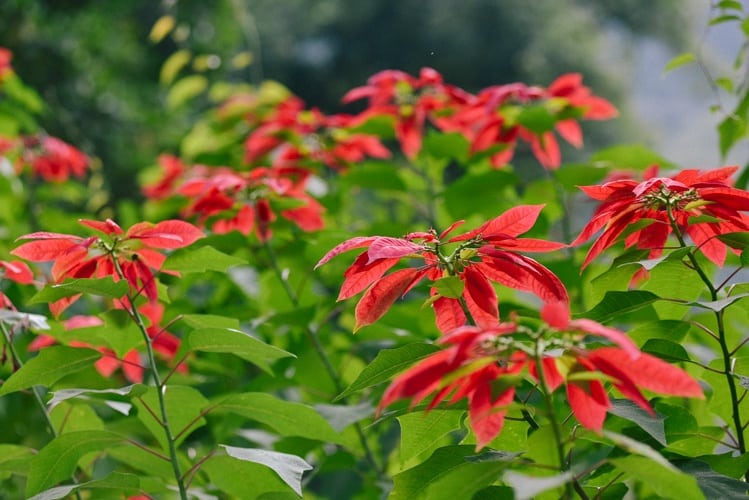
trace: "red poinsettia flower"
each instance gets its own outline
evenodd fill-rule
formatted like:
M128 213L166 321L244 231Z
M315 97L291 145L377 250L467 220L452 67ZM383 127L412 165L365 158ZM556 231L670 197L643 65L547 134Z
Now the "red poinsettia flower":
M272 168L258 167L246 173L237 172L227 168L202 169L200 174L195 175L178 189L179 193L193 200L186 212L187 216L198 215L201 224L211 223L214 232L221 234L235 230L247 235L254 229L259 239L265 241L272 237L271 224L276 218L272 205L276 202L290 202L299 206L280 210L280 214L304 231L313 231L321 229L324 224L322 218L323 207L306 190L311 173L306 169L289 167L285 168Z
M7 279L20 284L32 284L34 281L34 275L28 265L21 261L0 261L0 271L3 271L0 275L3 279ZM4 293L0 291L0 309L6 309L17 310L12 302Z
M153 303L159 298L153 273L160 271L166 256L158 250L183 248L205 235L192 224L177 220L168 220L157 223L141 222L132 226L125 232L111 218L105 221L79 220L81 224L102 233L105 237L96 236L84 237L59 233L37 232L22 236L18 240L32 240L21 245L12 251L13 255L35 262L54 261L51 270L53 283L59 283L68 278L96 278L112 276L116 281L124 277L131 287L131 293L138 294L142 293ZM49 305L57 315L79 297L75 297Z
M71 145L55 137L47 136L38 137L34 136L23 138L24 148L18 165L21 169L25 164L30 167L32 174L50 182L64 182L72 176L80 177L84 176L88 167L89 161L86 155Z
M465 324L468 319L464 311L468 311L476 324L482 327L493 327L499 323L498 299L492 282L516 289L533 293L544 300L568 301L566 288L551 271L536 261L517 252L546 252L564 248L563 244L517 236L528 231L534 224L543 206L516 206L478 228L443 242L447 235L463 222L455 223L438 236L435 232L413 233L401 238L378 236L352 238L331 249L318 263L317 268L340 253L357 248L367 248L346 271L338 300L343 300L366 290L356 307L356 329L374 323L387 311L397 298L403 296L423 278L433 281L430 301L434 309L438 328L444 333ZM384 274L398 264L403 257L424 259L423 266L400 269L388 274ZM463 289L458 292L445 290L440 280L450 276L458 278ZM447 257L440 253L441 245L457 243L459 247Z
M386 70L378 73L369 78L365 86L354 88L344 95L342 102L348 103L364 98L368 98L368 108L357 117L357 122L363 122L375 116L389 116L395 119L395 133L403 153L412 160L421 149L423 132L427 119L435 121L441 112L468 101L472 96L457 88L444 83L441 75L432 68L422 68L418 78L397 70Z
M606 414L611 405L602 381L607 380L623 395L655 417L654 411L642 393L642 389L665 395L703 398L703 393L698 383L682 370L656 357L640 352L624 333L586 319L571 320L567 304L546 304L542 312L542 317L557 334L586 334L603 337L618 344L618 346L596 348L591 350L573 347L565 351L561 357L544 358L541 369L551 392L564 383L568 402L576 419L585 427L597 431L601 431ZM531 372L538 379L539 366L532 366ZM599 379L589 374L602 374Z
M443 402L452 404L466 397L471 426L477 438L477 449L482 448L501 432L508 409L514 398L516 388L526 376L537 383L542 372L545 386L551 393L565 384L567 400L576 419L586 428L601 431L607 410L612 407L603 381L608 381L619 391L651 414L653 410L641 390L649 390L660 394L687 397L704 397L701 388L686 372L659 359L639 351L633 342L622 332L586 319L571 320L567 303L547 303L542 310L542 318L549 324L534 334L555 350L563 349L563 355L555 357L541 352L540 368L531 354L540 344L529 345L527 327L519 328L515 323L502 323L492 328L463 326L441 337L438 342L448 347L425 358L395 378L384 394L378 407L379 411L397 400L410 399L413 406L432 396L428 410ZM617 345L586 350L581 342L588 336L600 337Z
M681 237L688 237L706 257L720 267L725 261L728 246L716 237L725 233L749 231L749 218L744 212L749 211L749 193L731 186L730 177L739 167L724 167L712 171L684 170L671 177L652 177L640 182L630 179L617 180L598 186L580 186L582 190L591 197L601 201L592 218L572 244L577 245L585 242L603 227L603 231L590 249L583 265L587 266L602 251L616 243L635 222L647 225L624 236L625 246L649 249L651 258L659 256L675 227Z

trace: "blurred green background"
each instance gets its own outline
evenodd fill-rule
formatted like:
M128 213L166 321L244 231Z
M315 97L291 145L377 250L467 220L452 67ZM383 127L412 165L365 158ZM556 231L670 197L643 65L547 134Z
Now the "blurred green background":
M629 105L634 92L632 78L621 78L634 66L644 39L671 53L689 50L709 5L698 2L673 0L445 0L218 0L209 2L193 0L3 0L0 4L0 44L14 51L13 64L24 81L38 90L49 107L42 120L43 128L101 159L115 198L133 196L138 190L134 173L153 163L160 152L177 152L179 141L198 114L210 105L206 92L183 106L166 107L167 86L159 82L162 64L179 49L191 52L193 65L183 68L179 74L203 73L210 81L251 82L272 79L283 83L308 103L327 112L342 111L340 96L381 69L393 68L415 73L424 65L440 70L447 81L472 92L493 84L521 81L546 85L562 72L580 71L596 94L610 98L623 112L622 118L611 123L596 123L586 131L587 148L648 138ZM164 15L175 16L177 28L156 44L148 40L154 23ZM235 57L249 51L253 62L244 68ZM663 67L652 68L658 75Z

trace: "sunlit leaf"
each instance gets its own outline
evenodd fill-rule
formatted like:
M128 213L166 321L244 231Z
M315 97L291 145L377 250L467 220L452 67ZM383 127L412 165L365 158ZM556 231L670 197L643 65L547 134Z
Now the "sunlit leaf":
M408 413L397 417L401 428L400 457L401 463L405 463L412 458L430 449L445 436L456 429L460 429L462 418L465 412L461 410L447 410L435 409L428 412L418 412Z
M540 494L553 489L558 488L572 481L574 474L570 471L551 476L531 476L513 471L507 471L502 476L503 480L513 488L515 500L531 500L535 498Z
M454 299L458 299L462 296L465 286L464 281L457 276L446 276L433 282L433 286L437 291L440 296Z
M278 359L297 356L259 340L240 330L224 328L203 328L189 332L187 343L191 349L206 352L212 352L229 353L253 363L267 373L272 374L270 364Z
M209 271L226 272L229 267L246 264L246 260L229 255L219 251L208 245L197 248L182 249L170 254L163 266L164 269L174 270L184 273L203 273Z
M602 323L605 323L612 320L617 317L636 310L660 300L659 296L651 292L645 291L631 290L633 291L611 291L607 292L602 300L590 310L578 316L586 318Z
M27 303L32 304L53 302L65 297L69 297L81 293L101 296L109 298L120 298L126 295L129 289L127 282L122 280L116 282L110 277L103 278L92 278L70 279L59 284L49 285L30 298Z
M166 410L170 426L174 435L174 441L177 446L189 436L192 431L206 424L206 420L201 415L202 410L208 406L210 402L196 389L188 386L170 385L164 389L164 395ZM146 393L133 399L133 404L138 410L137 417L152 434L164 450L168 450L168 444L161 421L160 405L155 387L149 387Z
M153 25L149 34L149 38L152 43L158 43L172 31L176 25L176 22L173 16L169 15L163 15Z
M653 490L660 498L678 500L690 499L699 500L704 499L705 495L700 489L695 478L678 470L661 457L661 460L653 460L649 457L633 455L608 460L617 468L626 473L628 477L634 480L641 481Z
M696 60L694 53L688 52L676 56L669 61L665 66L663 72L664 75L680 67L691 63Z
M202 75L191 75L182 78L174 83L167 95L166 102L167 106L170 110L174 110L205 91L208 85L208 81L206 77Z

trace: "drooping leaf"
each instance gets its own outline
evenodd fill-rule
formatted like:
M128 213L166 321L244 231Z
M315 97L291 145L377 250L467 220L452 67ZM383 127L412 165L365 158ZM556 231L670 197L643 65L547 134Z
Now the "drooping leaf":
M339 400L361 390L378 384L388 380L395 375L422 359L439 350L436 345L423 343L414 343L392 349L384 349L379 352L372 362L367 365L358 376L335 400Z
M300 403L284 401L269 394L259 393L244 393L231 395L217 402L215 406L214 412L224 412L228 411L265 424L281 436L296 436L314 440L335 443L342 443L342 438L323 417L312 408Z
M690 52L686 52L678 55L671 59L665 66L663 72L664 75L680 67L691 63L695 61L696 59L694 54Z
M715 312L719 312L725 309L734 303L749 296L749 293L742 293L725 298L714 301L694 301L687 304L705 309L708 309Z
M127 396L136 397L145 393L147 389L141 385L131 385L129 386L117 389L102 389L98 390L90 389L64 389L55 391L52 393L52 397L48 402L49 409L51 410L60 403L69 399L80 397L81 395L112 394L122 396Z
M34 358L29 361L17 371L10 376L0 387L0 395L6 394L31 387L37 385L50 386L65 376L90 366L102 356L99 352L89 349L60 346L52 346L44 349Z
M105 451L108 447L123 442L123 437L110 431L85 431L66 433L55 438L42 448L32 461L26 487L26 496L30 497L48 489L62 481L71 479L79 460L88 453Z
M210 246L206 245L198 248L183 249L176 251L168 256L163 266L164 269L173 270L185 273L203 273L209 271L226 272L229 267L246 264L246 260L223 253Z
M303 473L308 470L312 470L312 466L298 456L290 454L260 449L243 448L225 445L219 445L223 447L228 455L239 460L247 461L261 464L272 469L283 481L299 495L302 496L302 487L301 482Z
M103 278L92 278L70 279L59 284L48 286L43 289L29 299L27 303L31 304L55 302L60 299L82 293L101 296L109 298L120 298L126 295L129 289L127 282L122 280L116 282L110 277Z
M285 357L295 357L293 354L259 340L240 330L225 328L203 328L190 332L187 338L187 343L191 349L206 352L230 353L256 365L267 373L272 375L271 363Z
M742 481L720 474L712 469L707 463L699 460L691 460L677 464L678 468L683 472L696 479L701 490L708 499L712 498L724 500L738 500L746 498L747 492L749 489L749 483Z

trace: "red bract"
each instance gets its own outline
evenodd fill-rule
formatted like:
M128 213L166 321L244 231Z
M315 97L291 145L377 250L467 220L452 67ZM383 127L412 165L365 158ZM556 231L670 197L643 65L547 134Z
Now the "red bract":
M379 405L379 411L399 399L410 399L413 406L432 396L427 411L444 402L455 403L465 397L468 401L468 409L471 426L477 438L477 448L482 448L500 433L509 407L514 399L516 388L526 377L537 383L542 372L546 389L552 394L561 384L566 386L567 399L574 415L583 426L600 432L607 410L612 406L602 381L607 380L619 391L651 414L653 410L641 392L643 388L661 394L686 397L704 397L701 388L686 372L650 355L641 352L624 333L586 319L570 320L568 305L563 303L549 303L542 309L542 317L548 324L535 333L513 323L502 323L490 328L463 326L443 336L438 342L448 347L427 357L396 377L385 392ZM589 335L600 337L618 345L586 350L581 343ZM564 351L561 356L553 357L542 351L546 348Z
M0 46L0 82L7 76L13 72L10 62L12 58L12 52L6 48Z
M38 176L47 181L54 182L64 182L71 176L82 177L86 172L88 165L88 159L85 154L72 146L57 138L48 136L30 137L24 139L24 148L19 166L26 164L30 166L32 174Z
M676 228L680 236L689 238L706 257L719 266L724 265L727 246L716 237L721 234L749 231L749 217L742 212L749 211L749 192L732 187L730 178L738 167L726 167L710 171L684 170L671 177L653 177L641 182L630 179L617 180L598 186L581 186L582 190L591 197L601 201L592 218L572 244L577 245L589 240L602 227L603 232L590 249L583 265L587 266L601 252L614 244L623 236L626 247L636 246L641 249L649 249L651 258L661 254L669 236ZM647 225L624 236L626 230L636 222Z
M550 390L553 391L562 384L566 385L567 400L577 420L585 427L598 431L602 429L606 413L611 405L601 380L609 380L616 389L650 414L656 416L648 401L641 392L641 388L665 395L703 398L703 393L698 383L682 370L648 354L640 352L624 333L586 319L570 320L567 304L548 304L542 312L542 317L553 330L554 334L586 334L603 337L618 344L618 347L604 347L591 350L575 347L566 350L561 357L544 359L541 367ZM539 366L534 366L530 369L534 377L538 378ZM590 373L603 375L590 377Z
M105 221L79 220L80 223L101 233L105 236L82 237L73 235L45 232L37 232L22 236L18 240L32 240L21 245L10 253L19 257L35 262L54 261L51 271L54 284L69 278L98 278L110 276L116 281L124 277L130 286L132 295L143 293L152 303L159 299L153 273L160 270L166 257L160 250L183 248L205 235L192 224L177 220L168 220L154 224L146 222L136 223L125 232L111 218ZM57 315L79 297L75 296L49 305L52 311Z
M447 235L460 224L455 222L449 229L438 235L433 231L425 233L413 233L401 238L378 236L352 238L334 247L318 263L316 268L343 252L357 248L367 248L346 271L338 300L343 300L366 290L356 308L356 329L374 323L387 311L397 298L401 297L425 277L432 282L430 303L435 310L437 326L444 333L467 323L466 310L477 325L486 328L496 326L499 321L498 301L492 282L535 294L545 301L568 301L566 288L551 271L536 261L517 252L546 252L564 248L563 244L528 238L517 238L533 226L543 206L516 206L478 228L443 242ZM386 275L404 257L424 260L422 266L402 269ZM459 292L444 286L440 279L451 276L459 278L462 288ZM442 255L442 247L450 242L458 245L450 255Z

